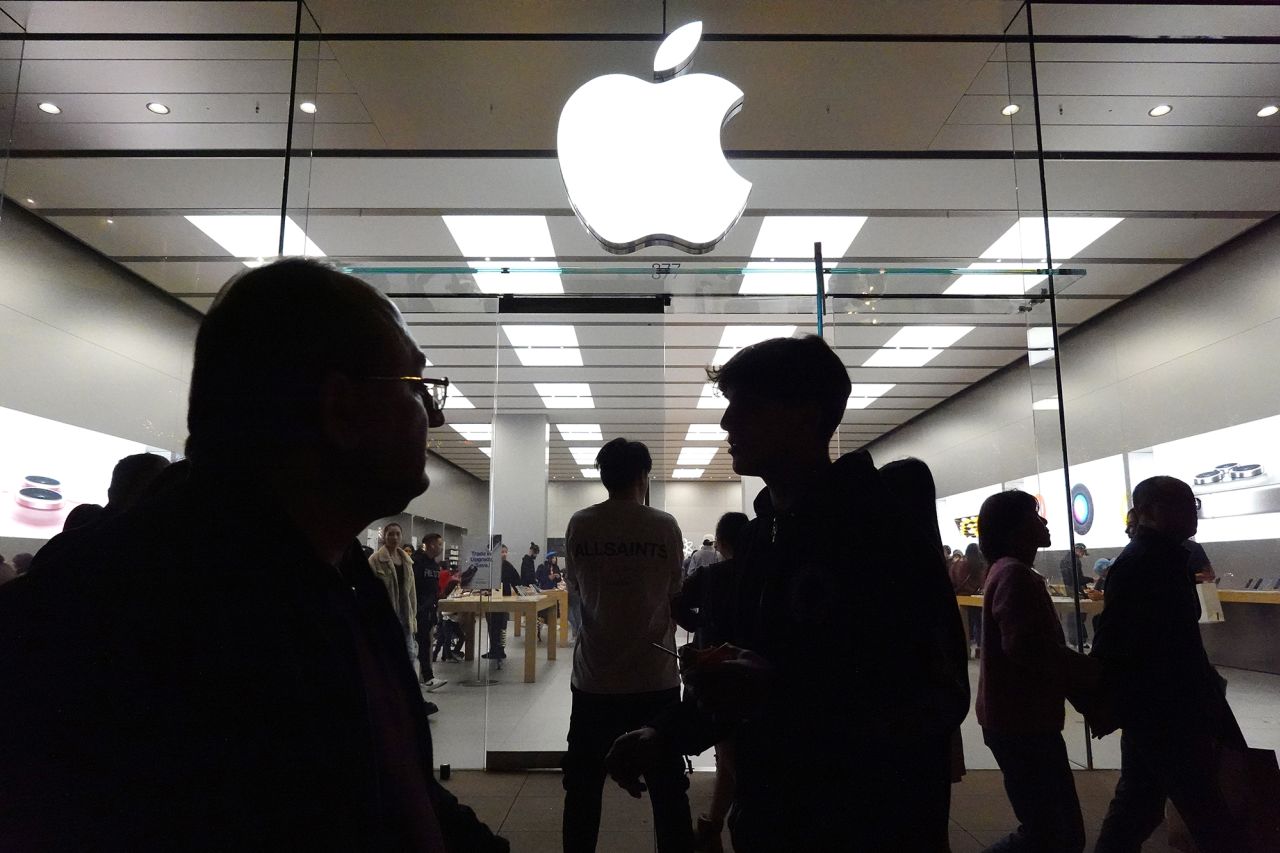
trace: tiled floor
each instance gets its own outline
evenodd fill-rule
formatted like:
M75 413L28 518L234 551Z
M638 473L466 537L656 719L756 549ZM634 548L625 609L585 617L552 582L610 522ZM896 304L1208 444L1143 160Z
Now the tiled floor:
M490 827L511 841L513 853L548 853L561 850L560 824L564 795L558 772L490 773L479 771L455 771L446 785L465 803L473 808ZM1015 826L998 771L972 771L953 788L951 844L952 853L977 853ZM654 850L652 817L647 799L634 800L613 783L606 784L598 850L608 853L640 853ZM1115 784L1115 771L1078 771L1076 781L1091 849ZM696 772L691 779L690 797L694 814L706 810L714 775ZM1161 827L1144 847L1144 853L1166 853L1166 831ZM732 850L727 831L724 836L726 850Z

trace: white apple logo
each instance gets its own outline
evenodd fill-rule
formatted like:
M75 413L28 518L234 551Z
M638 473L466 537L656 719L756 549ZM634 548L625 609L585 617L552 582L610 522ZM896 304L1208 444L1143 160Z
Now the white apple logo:
M692 22L672 32L658 49L654 64L655 84L622 73L602 76L585 83L569 98L561 113L558 130L559 163L570 202L581 221L606 250L621 255L652 245L669 245L694 254L707 253L729 232L744 210L752 185L729 166L720 144L720 129L742 108L743 92L724 78L706 74L683 74L701 37L702 22Z

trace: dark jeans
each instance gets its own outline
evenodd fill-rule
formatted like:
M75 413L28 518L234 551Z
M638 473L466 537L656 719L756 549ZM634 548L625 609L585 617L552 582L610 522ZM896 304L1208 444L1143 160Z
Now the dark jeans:
M489 655L500 658L505 658L505 648L504 633L508 625L509 613L490 613L487 615L489 642Z
M1002 771L1005 789L1019 825L1014 832L986 848L989 853L1017 853L1022 850L1037 853L1079 853L1085 847L1085 835L1080 806L1063 739L1061 733L1027 734L1005 734L983 729L984 741L993 753Z
M1079 614L1078 623L1074 612L1069 612L1060 617L1066 642L1074 647L1077 643L1077 634L1076 625L1079 625L1079 634L1084 643L1089 643L1088 616L1084 613Z
M432 666L432 648L431 631L437 621L437 611L436 606L425 609L420 608L418 614L418 632L417 636L418 648L418 657L422 677L427 680L434 679L434 672Z
M982 636L982 612L981 608L969 607L966 608L968 616L969 634L969 640L971 644L980 647Z
M660 712L680 701L679 689L629 694L595 694L579 691L575 688L572 693L572 707L567 751L564 761L563 784L566 792L563 816L563 848L566 853L588 853L596 849L601 811L602 791L606 778L605 757L616 738L627 732L646 725ZM686 853L694 848L683 760L679 753L673 752L661 758L659 765L644 775L653 811L658 850L662 853Z
M1166 797L1174 803L1201 853L1223 853L1248 849L1232 820L1229 806L1218 783L1218 739L1211 734L1198 731L1155 731L1130 728L1123 731L1121 741L1121 775L1098 838L1094 853L1139 853L1143 843L1163 822Z

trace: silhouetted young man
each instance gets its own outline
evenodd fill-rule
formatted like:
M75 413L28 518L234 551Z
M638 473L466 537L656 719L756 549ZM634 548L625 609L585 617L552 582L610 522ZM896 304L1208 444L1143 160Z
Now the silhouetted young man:
M36 558L41 571L0 590L0 847L17 850L309 851L504 850L508 848L433 779L431 735L399 622L354 538L372 520L396 513L429 485L424 470L428 425L443 425L440 403L420 376L425 361L393 304L370 285L318 263L289 259L244 273L225 287L201 324L196 343L188 419L187 460L170 468L149 496L127 512L53 539Z
M735 581L715 607L731 644L713 664L682 650L682 672L699 699L616 741L610 759L610 771L623 786L637 791L636 774L663 743L686 752L698 752L734 733L738 747L737 787L729 821L734 849L742 853L783 850L946 851L949 738L967 711L968 688L953 670L964 662L963 636L941 558L882 485L868 455L858 451L831 462L828 444L844 413L851 382L839 357L818 337L767 340L738 352L724 367L707 371L729 403L722 420L736 473L762 477L766 483L736 555ZM874 604L849 617L857 579L874 574L879 580Z
M1173 477L1161 476L1146 479L1134 488L1132 517L1136 525L1130 542L1106 573L1106 609L1099 615L1092 655L1103 662L1105 677L1116 689L1116 710L1121 729L1121 775L1095 848L1098 853L1135 853L1164 819L1166 797L1173 801L1201 852L1220 853L1247 849L1217 778L1221 744L1243 746L1243 739L1225 697L1224 683L1208 660L1199 630L1200 608L1184 542L1196 533L1198 522L1196 499L1190 487Z

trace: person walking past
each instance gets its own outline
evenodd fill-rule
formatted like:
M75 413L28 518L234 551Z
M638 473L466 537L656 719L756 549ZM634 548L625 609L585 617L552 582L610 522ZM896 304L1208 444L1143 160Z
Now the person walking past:
M680 703L680 681L674 657L653 646L676 650L670 600L679 589L683 537L673 516L644 505L653 461L645 444L618 438L603 446L596 459L609 498L575 513L567 526L566 546L574 567L568 585L580 604L582 622L573 649L572 706L564 771L563 847L566 853L587 853L596 849L608 750L617 738ZM660 853L692 851L693 839L682 757L672 746L656 755L645 771Z
M417 596L412 563L401 547L403 534L401 526L394 521L384 526L382 536L383 544L369 557L368 562L375 576L384 584L394 612L400 623L407 649L416 669Z
M1064 704L1072 672L1087 666L1086 659L1067 649L1055 608L1041 577L1031 569L1038 549L1051 546L1048 524L1038 515L1035 496L1013 489L987 497L979 511L979 544L983 555L991 564L983 600L983 642L976 709L984 740L1000 765L1008 798L1020 825L1015 831L987 848L988 853L1081 853L1085 844L1083 819L1062 733L1065 720Z
M1200 607L1185 541L1198 531L1197 500L1188 484L1166 475L1144 480L1133 489L1132 539L1106 572L1105 607L1098 620L1092 656L1103 663L1106 682L1112 687L1117 721L1122 729L1120 777L1097 841L1096 853L1136 853L1164 819L1166 799L1173 802L1201 853L1225 853L1249 849L1219 781L1223 746L1244 747L1243 737L1226 700L1223 681L1207 658L1199 628Z
M421 677L428 691L433 691L443 686L448 681L436 678L432 665L432 632L437 629L441 571L438 561L443 551L443 536L434 532L426 535L412 558L412 564L417 602L417 650Z
M540 552L540 548L536 543L530 542L528 552L523 556L520 571L520 575L521 585L533 587L537 586L537 558Z
M982 591L988 568L978 543L971 543L966 547L963 558L951 562L948 568L948 572L955 594L968 596L979 595ZM975 658L980 652L982 635L982 610L977 607L966 607L971 653Z
M701 568L718 562L722 559L711 537L703 539L701 548L693 552L684 562L683 574L685 578L695 573Z

